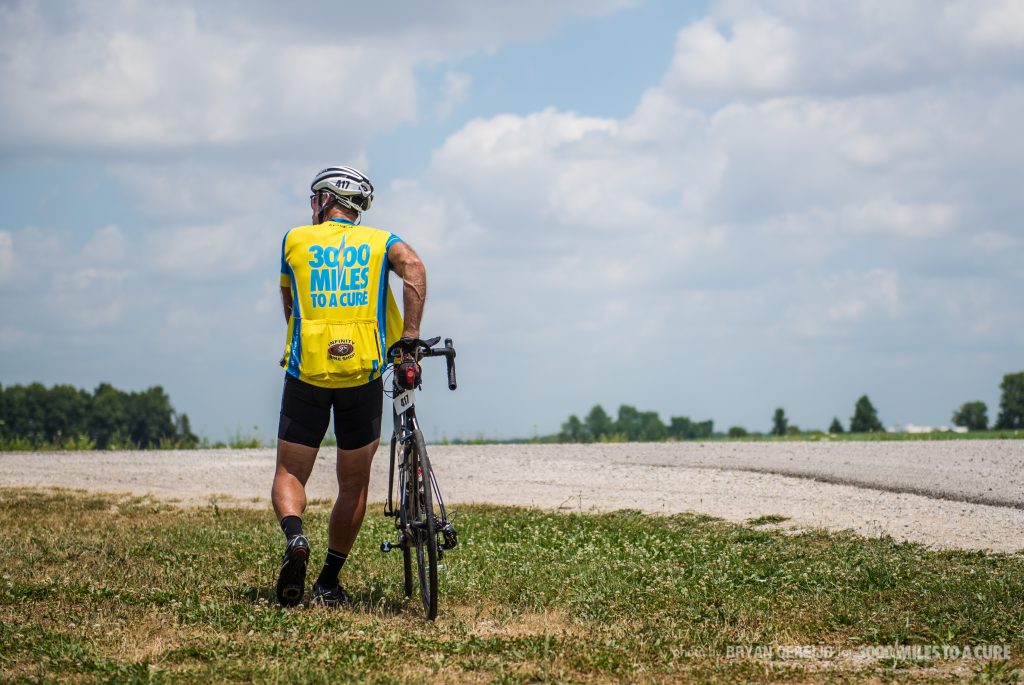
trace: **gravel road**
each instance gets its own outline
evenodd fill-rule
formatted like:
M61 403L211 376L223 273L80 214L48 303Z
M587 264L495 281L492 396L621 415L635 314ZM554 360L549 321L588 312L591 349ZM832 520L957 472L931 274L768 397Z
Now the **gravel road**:
M771 513L788 517L782 528L822 527L833 530L852 529L869 537L886 534L940 548L964 548L1011 552L1024 550L1024 441L895 442L676 443L650 444L432 446L429 451L448 503L488 502L581 511L629 508L663 514L695 510L737 522ZM272 449L145 452L0 453L0 486L55 486L144 494L196 504L225 498L247 505L267 506L274 461ZM334 498L334 450L324 448L307 488L311 498ZM387 485L387 452L381 449L375 461L370 500L383 501Z

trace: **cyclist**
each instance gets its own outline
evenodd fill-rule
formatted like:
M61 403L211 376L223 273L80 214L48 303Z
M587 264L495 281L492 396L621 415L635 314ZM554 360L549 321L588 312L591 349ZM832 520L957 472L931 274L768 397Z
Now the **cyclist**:
M426 268L411 247L390 232L358 224L362 214L371 207L375 189L367 177L350 166L332 166L318 172L311 183L312 224L290 229L283 238L280 285L287 330L285 353L281 363L286 370L281 407L272 503L287 542L277 584L278 601L289 607L302 601L310 549L301 521L306 504L305 488L333 409L339 493L330 516L326 561L312 588L312 603L338 607L349 599L338 578L364 518L371 463L379 443L383 397L382 374L386 368L385 350L400 337L417 339L426 293ZM390 269L403 279L404 324L387 282Z

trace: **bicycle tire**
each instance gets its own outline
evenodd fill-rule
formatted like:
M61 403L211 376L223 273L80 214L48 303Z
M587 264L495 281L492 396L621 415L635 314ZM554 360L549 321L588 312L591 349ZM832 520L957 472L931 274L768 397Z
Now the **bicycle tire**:
M421 599L427 620L434 620L437 614L438 586L437 563L437 540L432 498L432 474L423 436L420 430L416 429L413 436L415 457L411 474L414 484L412 502L413 500L414 522L423 524L416 536L416 557Z
M407 599L412 597L413 587L412 558L410 547L407 545L402 548L403 556L404 584L404 595Z
M411 465L412 456L409 447L405 447L401 467L401 471L399 479L399 505L398 509L399 523L399 528L402 532L402 542L401 547L403 559L403 590L405 598L411 598L413 589L412 558L411 549L413 541L410 531L410 524L413 520L410 473L414 470Z
M412 554L411 549L413 542L407 533L402 547L403 563L403 585L404 595L407 599L412 597L413 589ZM410 504L412 499L411 493L408 489L402 496L407 508ZM408 510L405 515L406 520L403 524L409 523L412 519ZM410 458L407 453L406 459L407 469ZM404 531L409 529L403 526ZM406 481L408 484L408 475Z

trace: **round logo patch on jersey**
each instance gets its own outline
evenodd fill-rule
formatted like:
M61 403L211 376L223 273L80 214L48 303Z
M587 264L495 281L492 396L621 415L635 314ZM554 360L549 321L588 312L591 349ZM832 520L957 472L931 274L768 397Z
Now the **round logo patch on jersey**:
M353 357L355 350L353 341L348 339L337 340L331 341L327 351L330 358L334 360L347 360Z

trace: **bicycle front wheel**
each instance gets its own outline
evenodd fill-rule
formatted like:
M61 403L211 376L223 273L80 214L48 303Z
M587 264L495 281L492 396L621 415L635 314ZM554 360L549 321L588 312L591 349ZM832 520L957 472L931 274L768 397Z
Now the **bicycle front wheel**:
M411 598L413 589L413 576L411 568L411 544L408 534L411 510L407 503L409 499L408 473L409 469L405 466L409 458L410 448L404 446L399 475L399 506L397 512L394 512L398 519L398 529L403 533L402 537L401 548L403 560L403 590L406 598ZM393 482L397 443L394 435L391 440L391 470L389 477L388 503L391 510L391 495L393 491Z
M438 553L432 493L432 473L421 430L417 429L414 433L413 453L415 458L411 460L410 481L413 485L410 500L412 505L411 520L415 535L415 552L420 588L420 593L425 615L428 620L434 620L437 612L438 579L437 560Z

